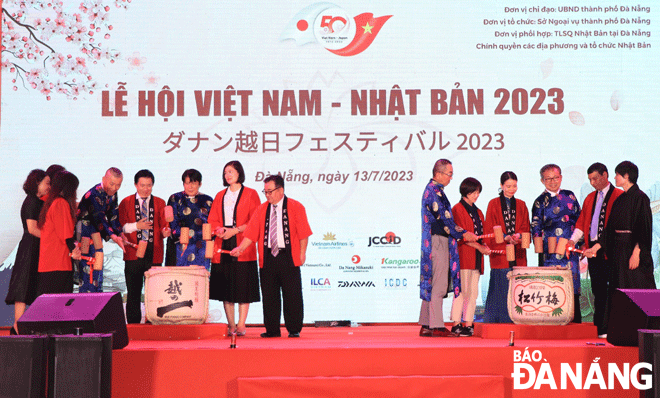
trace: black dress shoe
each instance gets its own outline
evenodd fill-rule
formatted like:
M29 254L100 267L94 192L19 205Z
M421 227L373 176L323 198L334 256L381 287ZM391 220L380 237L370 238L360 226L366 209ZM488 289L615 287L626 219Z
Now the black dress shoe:
M18 333L16 329L12 326L10 330L10 335L18 335Z
M281 334L273 334L266 332L265 332L260 335L263 339L264 338L281 337Z
M288 337L291 338L298 338L300 337L300 333L289 333Z
M419 336L424 337L432 337L433 333L433 330L427 327L423 326L420 329Z

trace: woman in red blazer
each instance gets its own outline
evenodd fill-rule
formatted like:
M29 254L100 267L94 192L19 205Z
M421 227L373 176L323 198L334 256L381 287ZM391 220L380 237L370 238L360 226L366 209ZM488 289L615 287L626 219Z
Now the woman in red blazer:
M506 244L515 244L516 260L510 263L504 254L495 254L490 257L490 279L484 314L484 321L490 323L511 323L507 308L508 282L507 274L513 266L527 266L526 250L520 247L521 232L530 232L530 218L525 202L513 197L517 190L517 175L510 170L502 174L500 180L501 186L500 195L489 202L486 215L485 226L485 234L492 233L495 225L501 226L505 236L505 243L498 244L491 238L489 243L492 250L505 250Z
M451 317L454 323L452 332L464 336L473 336L473 324L478 293L479 277L483 274L484 264L484 255L490 254L490 249L480 241L474 242L466 242L461 240L458 244L460 263L461 294L453 299ZM483 234L484 217L482 212L476 207L475 203L481 193L482 187L481 183L474 178L469 177L462 182L459 189L462 197L460 202L451 209L456 225L477 235ZM460 322L465 319L465 326Z
M244 186L245 173L240 162L236 161L231 161L225 165L223 172L223 185L228 187L216 195L210 210L208 220L216 234L215 245L216 250L211 262L211 272L209 298L223 301L229 329L229 333L235 333L241 336L246 334L245 324L249 308L249 303L260 301L257 258L255 244L250 245L238 259L227 254L217 252L220 248L229 251L238 246L244 238L243 233L256 209L261 203L257 191ZM235 303L239 303L239 321L235 322Z
M71 259L80 260L80 249L75 246L74 231L77 189L79 184L78 178L70 172L62 171L54 175L49 196L44 204L39 217L38 226L41 231L41 237L38 268L39 274L37 291L39 295L46 293L71 293L73 289L73 271Z

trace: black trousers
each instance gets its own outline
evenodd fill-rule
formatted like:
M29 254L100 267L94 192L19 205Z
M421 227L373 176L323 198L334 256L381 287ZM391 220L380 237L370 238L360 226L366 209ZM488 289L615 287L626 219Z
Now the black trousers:
M607 316L606 312L609 298L608 291L608 280L610 275L607 262L604 255L604 250L599 250L597 256L592 258L588 258L588 267L591 283L591 289L594 296L594 315L593 320L599 335L607 333Z
M153 243L149 243L144 257L136 260L131 260L125 261L125 275L127 290L126 311L127 323L140 323L141 319L141 299L144 282L144 273L153 266L158 266L161 264L153 264Z
M263 308L264 322L267 334L280 335L280 315L283 302L283 309L285 325L289 333L300 333L303 325L303 301L301 275L300 268L294 265L290 251L281 248L276 258L272 256L270 251L267 247L264 251L264 265L260 272L260 278L263 301Z

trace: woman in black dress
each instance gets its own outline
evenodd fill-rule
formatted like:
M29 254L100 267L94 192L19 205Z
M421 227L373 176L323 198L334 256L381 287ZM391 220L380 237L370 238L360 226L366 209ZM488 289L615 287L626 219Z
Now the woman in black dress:
M19 244L7 294L5 301L7 305L14 305L15 320L10 334L16 334L17 326L17 321L23 314L27 305L32 304L36 297L38 272L38 264L40 240L40 232L37 225L44 197L50 191L50 178L44 170L36 169L30 172L22 188L27 195L21 209L21 216L24 233Z

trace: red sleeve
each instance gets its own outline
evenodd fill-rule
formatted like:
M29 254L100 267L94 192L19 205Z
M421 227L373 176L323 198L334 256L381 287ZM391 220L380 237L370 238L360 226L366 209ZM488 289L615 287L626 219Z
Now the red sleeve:
M528 210L524 201L516 199L517 202L516 211L518 213L516 216L516 223L520 226L516 228L516 232L530 232L531 228L530 223L530 219ZM520 224L519 222L520 219Z
M70 210L69 204L63 199L56 199L51 205L49 212L52 216L53 225L54 225L57 238L66 245L66 240L74 236L74 225Z
M257 192L253 190L249 201L249 205L248 214L249 214L248 219L251 220L258 207L261 205L261 200L260 202L259 196Z
M163 199L154 197L154 209L156 213L155 217L158 219L158 223L157 227L159 231L166 227L169 227L169 223L166 222L164 211L165 203ZM161 240L163 235L158 235L161 236Z
M121 202L119 206L119 222L123 230L123 226L128 223L131 222L128 213L128 209L130 200L130 196L125 198L121 201Z
M487 209L486 216L484 224L484 234L489 234L493 233L493 226L500 225L497 216L499 208L499 198L495 198L489 202ZM495 242L493 238L489 238L484 241L490 248L494 247Z
M576 222L575 228L580 230L586 234L590 229L590 225L591 209L592 205L590 203L590 199L591 193L585 199L582 205L582 210Z
M221 190L215 197L212 203L208 218L208 222L211 226L212 230L223 227L223 195L226 190Z
M257 242L259 237L259 233L261 225L265 219L265 208L267 207L267 203L263 203L252 215L250 221L244 233L244 237L252 241L253 242Z
M296 227L296 234L300 240L304 239L312 235L312 231L309 225L305 209L303 205L297 202L296 209L296 214L294 219Z
M460 227L467 231L474 232L474 227L471 219L468 214L469 222L466 219L467 212L462 205L459 203L452 207L452 213L454 220L455 224ZM462 247L466 242L460 239L458 242L459 247Z

